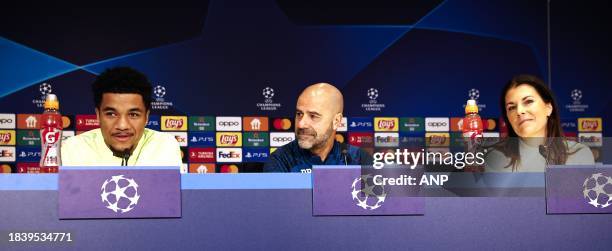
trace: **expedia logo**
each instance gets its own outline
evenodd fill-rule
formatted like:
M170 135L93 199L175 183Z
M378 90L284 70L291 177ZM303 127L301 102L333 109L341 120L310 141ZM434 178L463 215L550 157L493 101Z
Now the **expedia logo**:
M578 121L579 127L579 131L584 132L597 132L601 131L602 125L601 120L602 122L601 118L579 118Z

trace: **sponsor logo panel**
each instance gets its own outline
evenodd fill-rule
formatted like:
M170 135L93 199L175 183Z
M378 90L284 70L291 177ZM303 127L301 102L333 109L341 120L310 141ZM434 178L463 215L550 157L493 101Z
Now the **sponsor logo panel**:
M211 162L215 162L215 148L198 148L190 147L188 151L189 153L189 162L206 162L210 163Z
M209 116L190 116L188 120L189 122L188 129L191 131L215 131L216 127L215 122L215 117Z
M395 117L375 117L374 120L374 130L377 131L398 131L399 125L399 119Z
M269 133L265 132L245 132L243 138L243 146L248 147L268 147L269 145Z
M269 149L265 148L244 148L243 151L244 152L243 159L244 162L263 162L267 161L268 158L270 153L269 154Z
M269 131L269 121L267 117L243 117L243 123L244 131Z
M0 130L0 145L15 145L16 143L16 135L15 130Z
M149 115L149 118L147 123L145 127L153 130L160 131L161 129L161 117L158 115Z
M419 117L404 117L399 119L400 126L399 129L402 132L408 132L415 133L424 132L424 119Z
M5 146L0 146L0 162L15 162L16 160L16 148L12 146L9 147Z
M188 142L187 133L185 132L164 132L173 135L175 139L176 139L179 144L179 146L183 147L188 146Z
M425 127L426 131L441 132L448 132L450 128L449 123L449 118L441 117L429 117L425 118Z
M600 118L578 118L578 131L581 132L601 132L602 130L602 119Z
M41 155L40 148L38 147L17 147L16 156L16 161L19 162L36 162L40 161Z
M280 147L294 140L295 140L295 134L291 132L272 132L274 133L270 133L270 146L273 147Z
M16 127L16 119L15 114L0 113L0 129L15 129Z
M205 174L206 173L214 173L216 172L215 168L215 164L209 163L190 163L189 166L189 173Z
M587 146L592 147L601 147L603 144L603 137L602 133L580 133L579 132L578 137L579 142Z
M450 145L450 134L448 133L426 133L425 137L426 141L426 146L431 147L446 147Z
M398 147L399 145L399 133L376 133L374 134L375 146L378 147Z
M99 120L98 122L97 117L94 113L94 115L77 115L75 116L76 124L75 126L77 131L87 131L99 128Z
M217 148L216 150L216 154L217 162L225 163L230 162L242 162L242 148Z
M284 117L279 117L281 118L271 118L270 124L271 122L271 128L275 131L293 131L293 124L292 119Z
M187 131L188 126L187 125L187 116L161 116L161 130L164 131Z
M216 139L215 133L211 132L189 132L188 135L189 142L188 143L189 146L207 146L211 147L215 146L215 137Z
M17 135L17 145L24 146L40 146L41 142L40 131L38 130L18 130Z
M216 117L216 130L219 131L241 131L242 129L242 121L241 117Z
M349 132L348 135L348 143L355 146L360 147L373 147L374 145L374 133L370 132Z
M17 128L20 129L39 129L40 127L40 115L38 114L17 114Z
M217 132L216 135L217 146L222 147L241 147L242 145L242 133L238 132Z

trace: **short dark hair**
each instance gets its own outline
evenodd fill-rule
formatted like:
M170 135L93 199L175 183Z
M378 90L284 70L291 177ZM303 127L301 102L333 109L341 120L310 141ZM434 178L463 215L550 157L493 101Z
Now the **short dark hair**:
M92 86L92 90L94 99L95 107L99 108L101 104L103 93L128 93L141 94L146 109L149 111L152 97L152 87L147 77L138 71L129 67L115 67L107 69L97 77Z

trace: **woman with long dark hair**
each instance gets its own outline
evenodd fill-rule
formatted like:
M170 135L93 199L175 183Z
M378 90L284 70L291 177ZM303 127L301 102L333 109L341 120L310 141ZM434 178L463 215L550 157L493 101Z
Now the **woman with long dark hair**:
M544 171L545 166L550 165L579 164L594 164L594 158L589 148L577 142L566 140L563 135L557 105L552 92L543 81L533 75L517 75L510 80L503 89L500 99L500 105L503 117L508 129L508 135L499 143L493 146L493 150L487 156L487 171L539 172Z

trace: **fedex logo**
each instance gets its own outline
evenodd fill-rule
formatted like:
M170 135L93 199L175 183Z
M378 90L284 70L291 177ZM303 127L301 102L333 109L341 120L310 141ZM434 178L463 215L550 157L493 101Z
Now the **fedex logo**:
M217 148L216 150L217 162L242 162L242 149L240 148Z

